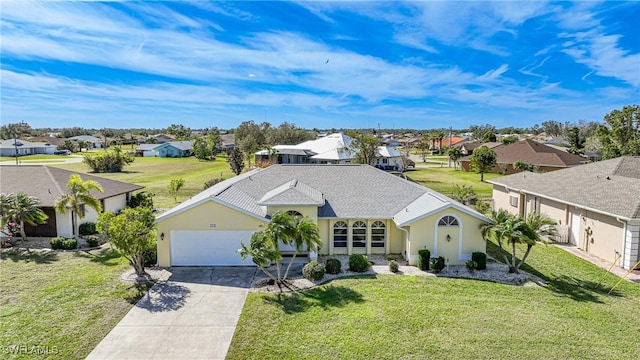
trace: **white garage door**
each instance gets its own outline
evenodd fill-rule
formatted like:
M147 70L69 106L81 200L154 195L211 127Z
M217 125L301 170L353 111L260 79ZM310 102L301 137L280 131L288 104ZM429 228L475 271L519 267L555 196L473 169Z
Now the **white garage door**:
M251 236L255 231L171 231L171 266L209 266L213 265L226 266L255 266L249 257L243 262L241 256L236 252L241 246L241 241L248 245L250 240Z

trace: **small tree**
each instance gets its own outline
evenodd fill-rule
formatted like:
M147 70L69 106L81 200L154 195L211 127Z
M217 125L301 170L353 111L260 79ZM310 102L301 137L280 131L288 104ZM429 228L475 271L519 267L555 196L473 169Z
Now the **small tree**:
M208 140L204 138L196 138L193 145L193 149L194 155L197 159L202 160L210 160L215 159L214 155L214 148L212 144L210 144Z
M170 180L170 182L168 186L169 195L173 197L175 202L177 202L177 198L179 190L185 185L185 181L184 178L175 178Z
M237 175L239 175L243 170L245 166L242 152L237 148L232 148L229 153L227 160L229 164L232 171Z
M89 206L99 213L101 210L101 206L100 202L95 196L91 194L91 191L103 192L102 187L95 181L91 180L83 181L81 177L76 174L72 174L67 185L67 193L60 196L55 203L55 208L56 212L63 214L70 210L72 212L74 227L74 234L76 241L78 238L78 231L79 223L78 219L84 218L84 213L81 208L82 205Z
M517 161L513 163L513 167L515 170L524 171L537 172L539 169L539 167L533 164L531 164L524 162L520 160L517 160Z
M373 165L378 154L379 140L375 137L363 133L352 131L346 132L352 139L351 143L346 147L347 151L353 153L355 163Z
M129 262L134 267L135 273L139 276L148 276L144 268L144 252L151 250L156 246L154 226L155 218L151 209L147 207L139 207L137 208L128 208L121 211L119 215L116 215L111 212L102 213L98 218L97 226L100 232L106 235L108 240Z
M153 209L153 198L154 194L150 192L146 191L141 191L132 195L127 205L132 208L141 207L147 207Z
M492 150L485 146L480 146L474 150L470 158L471 165L477 173L480 173L481 177L481 182L485 181L484 180L484 173L489 172L496 163L497 157L496 153Z
M462 156L462 152L460 148L458 147L450 147L447 152L448 154L449 159L453 162L454 166L454 169L457 169L458 165L458 161Z
M430 149L429 140L427 136L425 135L416 145L416 147L420 152L423 162L426 162L427 151Z
M454 184L453 186L451 198L465 205L475 204L478 198L472 187L469 185L464 184L462 185Z

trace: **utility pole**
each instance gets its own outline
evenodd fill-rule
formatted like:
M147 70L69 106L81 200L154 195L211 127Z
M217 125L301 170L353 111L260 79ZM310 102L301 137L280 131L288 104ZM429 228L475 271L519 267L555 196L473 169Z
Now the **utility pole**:
M17 140L18 134L16 133L14 133L14 139L15 157L16 165L19 165L18 159L18 155Z

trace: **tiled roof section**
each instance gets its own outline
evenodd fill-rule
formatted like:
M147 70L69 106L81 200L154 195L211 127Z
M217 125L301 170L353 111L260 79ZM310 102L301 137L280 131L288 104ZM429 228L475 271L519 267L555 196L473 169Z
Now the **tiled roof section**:
M0 166L0 192L5 193L14 193L23 192L39 199L41 206L48 207L54 206L56 199L61 195L66 192L67 184L72 174L78 174L84 180L94 180L100 184L105 192L91 192L99 200L134 191L144 188L142 186L91 175L84 174L80 174L67 170L57 168L38 165L31 165L11 166L7 165L5 166Z
M519 160L523 162L540 166L544 166L567 167L581 164L587 161L584 158L528 139L510 144L502 144L492 148L497 155L497 163L512 164Z
M283 184L269 191L258 201L258 205L324 205L324 199L321 192L311 187L296 179L294 179Z
M640 219L640 157L622 157L551 172L539 174L525 172L494 179L489 182L525 192L553 198L561 201L629 219Z

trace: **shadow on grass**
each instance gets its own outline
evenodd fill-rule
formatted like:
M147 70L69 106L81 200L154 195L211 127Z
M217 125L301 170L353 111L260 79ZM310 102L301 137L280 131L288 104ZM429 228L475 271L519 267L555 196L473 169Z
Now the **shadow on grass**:
M135 294L127 299L130 303L134 304L138 307L154 313L156 312L175 311L183 307L191 291L187 287L171 282L164 282L158 283L154 286L153 282L145 282L131 286L136 290Z
M115 249L110 247L106 247L98 250L78 252L75 253L75 256L79 256L89 258L91 262L96 262L108 266L115 266L120 264L120 260L121 254Z
M292 293L280 293L264 297L264 301L269 304L273 304L281 307L284 312L288 314L303 312L313 307L319 307L325 309L332 307L343 307L351 303L360 303L364 302L362 295L356 291L350 288L342 286L326 285L305 291Z
M568 297L575 301L586 302L603 303L601 296L611 296L620 297L625 295L616 290L610 294L608 289L592 281L565 275L554 276L554 274L549 274L541 272L526 263L522 265L521 270L543 279L546 284L544 288L565 297ZM498 261L503 263L503 251L493 242L487 241L487 253ZM521 261L518 257L516 261Z
M37 264L49 264L55 261L59 260L57 252L51 251L44 251L36 250L38 251L23 249L11 249L1 252L1 257L3 260L7 259L16 262L33 262Z

